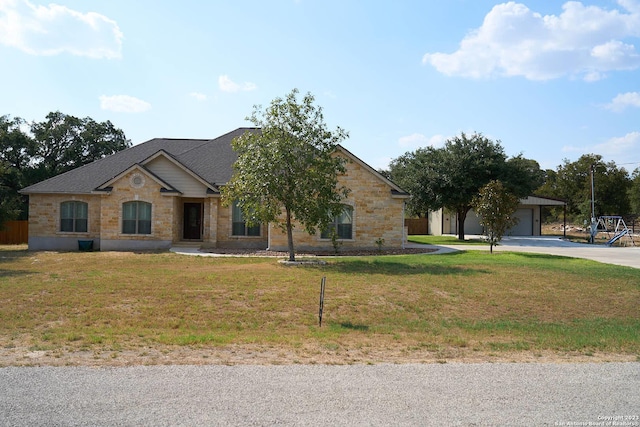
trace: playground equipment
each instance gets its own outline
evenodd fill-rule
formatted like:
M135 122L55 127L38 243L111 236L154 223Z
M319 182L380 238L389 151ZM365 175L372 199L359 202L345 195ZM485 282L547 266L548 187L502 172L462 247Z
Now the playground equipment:
M607 238L609 239L606 243L607 246L611 246L623 237L628 236L633 247L635 243L633 239L633 235L628 228L621 216L600 216L596 221L593 217L590 229L591 238L591 242L595 242L595 237L598 232L603 232L607 233Z

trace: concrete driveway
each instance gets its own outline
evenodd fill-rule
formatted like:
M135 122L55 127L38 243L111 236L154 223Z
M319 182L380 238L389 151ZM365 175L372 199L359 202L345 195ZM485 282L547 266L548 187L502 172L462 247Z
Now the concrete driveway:
M494 251L527 252L588 259L604 263L631 267L640 269L640 246L630 247L608 247L604 245L593 245L567 241L551 236L534 236L532 237L504 237L499 246L494 247ZM437 253L449 252L459 250L489 250L489 246L473 245L444 245L435 247L440 248ZM409 247L418 247L421 245L411 244ZM480 236L467 236L467 238L474 238Z

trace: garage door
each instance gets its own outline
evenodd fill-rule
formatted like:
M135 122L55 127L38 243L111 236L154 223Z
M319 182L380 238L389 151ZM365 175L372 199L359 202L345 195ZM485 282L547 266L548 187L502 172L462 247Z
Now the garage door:
M482 235L484 231L482 226L480 224L478 215L471 209L467 214L464 225L465 229L465 234L474 235Z
M518 209L515 214L515 215L519 220L518 224L507 231L506 235L519 236L533 236L533 209Z

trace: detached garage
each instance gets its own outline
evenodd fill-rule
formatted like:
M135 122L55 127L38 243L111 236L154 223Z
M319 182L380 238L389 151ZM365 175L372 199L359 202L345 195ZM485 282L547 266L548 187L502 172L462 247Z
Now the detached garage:
M519 223L508 231L506 235L517 236L537 236L541 235L541 210L542 206L566 206L566 202L559 200L534 196L530 196L520 200L520 206L514 215L519 218ZM456 214L441 210L429 212L429 223L428 232L433 235L452 234L457 234L457 218ZM473 210L469 211L465 220L465 234L474 234L478 235L483 234L483 227L480 225L478 216Z

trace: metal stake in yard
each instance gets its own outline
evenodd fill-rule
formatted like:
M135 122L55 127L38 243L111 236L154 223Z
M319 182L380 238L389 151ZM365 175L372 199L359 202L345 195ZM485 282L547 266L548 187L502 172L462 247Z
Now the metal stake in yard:
M326 277L323 276L322 280L321 281L320 296L319 309L319 327L323 326L322 325L322 321L324 302L324 297L326 281Z

